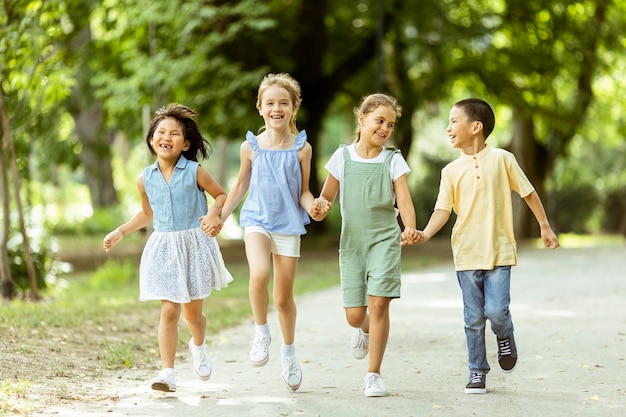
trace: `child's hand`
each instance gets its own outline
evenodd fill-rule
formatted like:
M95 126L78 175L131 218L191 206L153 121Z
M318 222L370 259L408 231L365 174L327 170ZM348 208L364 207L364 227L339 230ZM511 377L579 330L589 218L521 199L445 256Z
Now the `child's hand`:
M423 240L423 232L413 228L406 227L402 233L401 238L402 236L401 244L402 246L415 244Z
M112 247L120 241L123 237L122 233L117 229L115 229L115 230L106 235L103 242L103 248L108 252L111 247Z
M551 228L547 228L546 230L541 229L541 237L545 247L552 249L556 249L560 246L556 235L552 230Z
M200 216L201 223L200 227L203 232L210 237L214 237L218 235L221 230L223 226L223 221L219 216L215 215L206 215L201 217Z
M327 200L326 198L322 197L317 197L314 201L309 214L314 220L319 221L323 219L332 208L332 203Z

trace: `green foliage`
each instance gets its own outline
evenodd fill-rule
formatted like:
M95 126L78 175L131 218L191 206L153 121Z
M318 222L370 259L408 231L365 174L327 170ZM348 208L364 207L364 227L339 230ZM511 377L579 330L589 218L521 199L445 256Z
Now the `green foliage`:
M83 236L104 235L117 227L125 221L128 215L123 207L116 207L96 208L91 216L83 219L76 220L76 215L72 218L66 217L60 217L57 221L50 225L51 233L57 235L74 235Z
M8 249L9 263L10 270L16 286L16 291L27 293L30 287L26 266L24 258L23 246L21 245ZM53 260L48 254L47 250L42 248L40 251L32 251L31 254L33 261L38 289L43 290L47 287L46 276L52 269Z
M138 273L138 268L136 264L128 260L123 261L109 260L106 263L91 275L88 281L88 285L95 290L109 290L119 288L126 288L137 283Z

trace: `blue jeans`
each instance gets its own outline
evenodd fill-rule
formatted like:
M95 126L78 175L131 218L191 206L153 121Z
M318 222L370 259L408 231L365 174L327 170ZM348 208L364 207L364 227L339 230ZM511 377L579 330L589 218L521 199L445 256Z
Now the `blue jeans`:
M498 266L491 270L477 270L457 271L457 278L462 291L464 307L464 318L468 352L470 374L476 371L488 373L490 369L486 356L485 335L486 319L490 321L492 330L498 338L505 338L511 336L514 330L509 308L510 300L510 266Z

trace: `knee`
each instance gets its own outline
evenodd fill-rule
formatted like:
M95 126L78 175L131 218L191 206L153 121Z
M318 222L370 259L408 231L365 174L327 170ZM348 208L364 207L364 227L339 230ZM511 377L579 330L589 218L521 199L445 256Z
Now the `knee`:
M274 293L274 304L276 308L279 312L284 312L289 311L295 307L295 301L293 295L289 294L278 294Z
M172 303L163 303L161 307L161 321L168 322L177 322L180 316L180 309L179 305Z
M485 316L493 323L502 323L507 319L509 314L509 310L508 306L504 305L485 305Z
M367 317L367 312L365 308L361 309L352 309L346 310L346 319L348 324L352 327L357 328L361 328L364 324Z

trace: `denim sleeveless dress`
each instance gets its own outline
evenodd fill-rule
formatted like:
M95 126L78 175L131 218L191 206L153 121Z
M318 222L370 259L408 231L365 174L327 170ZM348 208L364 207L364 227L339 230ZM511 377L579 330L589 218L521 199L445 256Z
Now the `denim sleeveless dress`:
M300 204L300 198L302 190L302 176L298 154L299 149L303 147L307 137L305 131L301 131L295 138L295 143L293 149L277 150L265 150L259 148L256 136L251 132L247 132L246 139L254 152L252 164L252 172L248 196L242 207L240 215L240 224L242 228L250 226L260 226L270 232L292 235L302 235L306 233L305 225L311 223L308 214Z
M153 230L143 250L140 266L140 300L166 300L177 303L187 303L193 300L206 298L213 289L220 290L234 279L226 268L216 239L208 236L200 229L200 217L206 214L208 208L205 191L197 185L198 162L188 160L181 154L170 180L166 182L156 162L152 165L144 169L143 176L145 189L153 214Z

